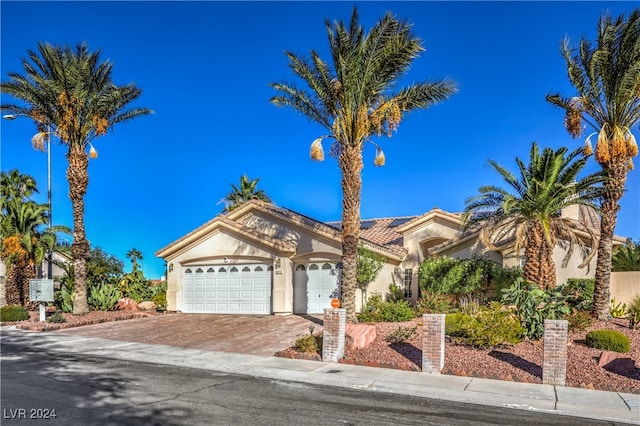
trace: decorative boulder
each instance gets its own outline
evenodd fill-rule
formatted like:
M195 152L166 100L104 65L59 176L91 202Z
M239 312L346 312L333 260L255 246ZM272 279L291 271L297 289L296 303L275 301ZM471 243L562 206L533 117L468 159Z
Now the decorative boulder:
M375 326L371 325L363 324L350 324L346 324L346 343L347 347L354 348L363 348L367 347L370 343L374 341L376 337L376 331Z
M139 310L138 305L133 299L127 298L121 298L116 305L116 309L118 310L127 311L137 311Z
M629 374L635 371L635 362L632 358L624 356L617 352L603 351L600 356L598 366L602 367L609 371L619 374L624 375Z
M147 311L151 311L156 309L156 306L154 302L150 301L144 301L138 304L138 308L141 310Z

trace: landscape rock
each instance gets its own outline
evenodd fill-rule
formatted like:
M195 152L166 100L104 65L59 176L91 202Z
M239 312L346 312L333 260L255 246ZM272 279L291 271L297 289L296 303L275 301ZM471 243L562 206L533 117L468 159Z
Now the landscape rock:
M600 356L598 366L602 367L607 370L615 373L624 375L629 374L635 371L635 362L633 359L616 352L608 351L603 351Z
M127 298L121 298L116 305L116 310L129 311L139 311L138 305L133 299Z
M346 346L353 349L358 348L365 348L376 339L376 327L372 325L354 323L346 324Z
M138 304L138 308L141 310L147 311L151 311L156 309L156 306L154 302L150 301L144 301Z

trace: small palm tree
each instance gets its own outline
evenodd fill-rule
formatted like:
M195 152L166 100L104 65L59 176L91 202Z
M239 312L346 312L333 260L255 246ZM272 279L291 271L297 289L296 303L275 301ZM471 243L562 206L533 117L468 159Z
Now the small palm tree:
M342 21L332 24L326 21L332 65L326 64L313 49L309 59L285 51L292 72L305 82L310 90L303 90L289 83L270 83L279 94L270 99L277 106L288 106L321 125L329 134L318 138L311 144L311 158L320 161L324 159L322 139L333 138L331 153L337 159L342 175L342 261L343 265L341 287L342 306L347 309L347 321L355 322L356 264L360 225L360 209L363 161L363 151L368 141L376 146L375 166L384 165L385 157L379 146L371 141L374 136L390 136L398 127L404 115L413 110L424 108L446 99L456 91L455 84L448 80L418 83L396 90L397 81L408 71L412 62L424 50L420 39L412 34L410 25L388 13L365 34L360 24L357 9L355 7L348 27Z
M271 199L266 194L263 190L258 190L257 186L260 179L258 178L251 180L245 175L240 176L240 184L238 188L233 184L231 184L232 189L226 196L224 200L225 202L225 208L223 209L223 213L229 212L235 209L244 203L253 199L259 200L264 202L271 203Z
M32 176L20 173L16 168L8 172L0 172L0 208L3 208L7 203L17 199L25 201L33 194L38 192L36 181Z
M530 150L530 163L526 165L516 157L519 173L518 177L494 161L488 161L511 188L505 189L495 186L484 186L479 189L480 195L466 199L465 216L466 226L481 223L480 237L483 243L491 249L497 249L496 243L504 243L507 238L515 237L515 251L518 255L524 247L525 261L523 276L527 281L538 284L542 288L555 286L556 280L553 252L560 239L569 245L565 261L571 256L574 246L584 247L584 240L578 235L580 231L589 235L587 239L591 244L591 255L586 256L582 266L587 264L595 252L596 239L590 229L584 224L561 216L561 210L572 205L583 205L596 209L601 192L602 174L595 173L578 180L578 175L588 160L580 156L581 150L577 149L567 155L567 147L554 151L548 147L540 152L535 142Z
M126 254L127 258L129 258L132 264L132 271L136 271L138 267L138 260L143 260L143 256L142 253L135 248L130 249Z
M86 44L79 44L75 50L67 46L55 46L45 43L38 43L38 52L28 51L29 58L21 60L26 74L9 73L9 80L0 84L0 91L19 100L22 104L3 104L0 108L12 114L27 115L33 119L40 132L33 140L35 147L42 146L44 137L53 132L68 149L66 156L68 162L67 177L73 216L73 238L72 251L75 275L75 285L74 314L83 314L89 311L87 298L86 265L90 247L86 237L84 222L84 199L88 186L88 159L97 157L97 152L91 142L111 130L115 124L127 121L152 112L143 108L129 108L129 104L141 95L141 90L132 84L117 87L112 80L112 64L108 61L100 62L100 51L90 52Z
M612 260L612 271L616 272L629 271L640 271L640 241L634 243L631 239L627 239L626 243L622 246L617 248L613 253Z
M590 139L597 134L597 143L595 149L595 159L601 166L606 177L604 194L601 211L600 240L595 275L594 314L599 320L610 316L610 279L613 239L618 213L621 207L619 201L623 195L628 172L633 167L632 158L638 155L638 147L631 129L640 122L640 9L634 9L626 21L623 15L614 20L606 14L601 17L598 26L597 41L595 45L583 37L577 49L571 49L567 40L562 44L561 52L566 62L569 80L578 93L572 97L563 97L557 94L547 96L547 101L565 110L565 128L576 139L583 132L582 121L586 123L597 132L586 138L584 154L591 155L592 149Z

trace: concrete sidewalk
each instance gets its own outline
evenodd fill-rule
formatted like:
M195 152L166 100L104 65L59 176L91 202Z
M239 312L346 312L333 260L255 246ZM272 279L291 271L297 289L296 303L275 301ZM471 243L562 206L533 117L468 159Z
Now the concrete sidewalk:
M0 344L13 342L53 352L78 354L223 372L282 380L358 389L368 392L382 392L485 405L551 413L634 424L640 424L640 395L546 385L511 382L456 376L431 374L388 369L282 358L271 356L251 355L183 348L163 345L128 342L99 338L18 330L11 326L2 326L0 338Z

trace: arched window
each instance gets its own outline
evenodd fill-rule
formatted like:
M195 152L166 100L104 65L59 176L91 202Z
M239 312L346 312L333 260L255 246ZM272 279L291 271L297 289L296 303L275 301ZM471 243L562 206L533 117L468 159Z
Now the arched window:
M310 264L308 268L310 270L319 270L319 266L318 265L314 263L315 264Z
M262 267L258 265L257 267L256 265L255 271L258 272L262 272L263 270L263 268Z
M328 270L332 269L332 268L331 264L327 263L325 263L322 265L322 269L324 270Z
M203 273L203 270L201 268L197 268L195 272L198 273Z
M207 273L212 273L216 271L211 267L210 266L207 270Z
M248 266L244 266L246 267L243 267L242 271L245 272L251 272L251 270Z
M220 267L218 271L219 272L227 272L225 268L224 267Z
M231 268L230 271L232 273L237 273L238 271L238 270L235 266Z
M189 268L188 267L185 271L185 273L192 273L192 270Z
M301 264L298 264L296 267L296 271L305 271L305 265Z

